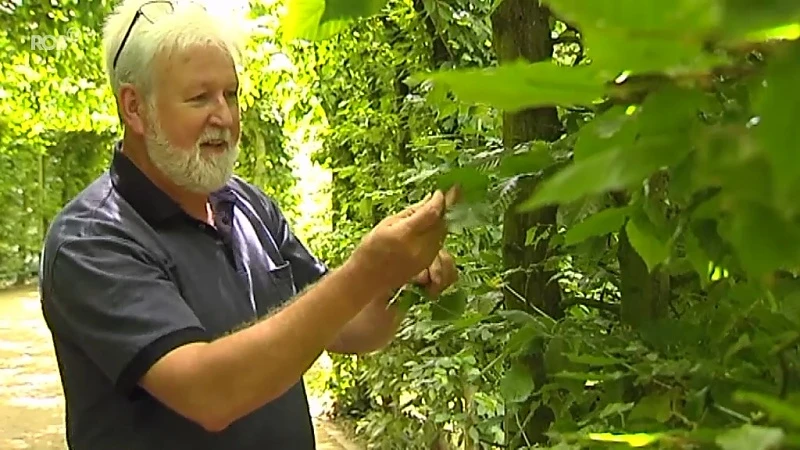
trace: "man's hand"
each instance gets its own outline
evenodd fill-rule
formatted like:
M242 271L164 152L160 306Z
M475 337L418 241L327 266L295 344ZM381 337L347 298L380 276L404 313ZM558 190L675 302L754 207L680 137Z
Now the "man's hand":
M458 280L458 273L453 257L445 250L442 249L429 267L421 272L411 280L412 282L425 289L428 295L433 298L437 297L446 289Z
M428 268L424 269L410 281L424 288L428 295L435 298L450 286L456 282L458 278L458 272L453 258L447 251L442 249ZM449 190L445 195L445 208L448 209L460 200L460 191L457 185Z
M447 232L445 214L448 206L456 200L458 192L452 188L446 195L439 190L419 203L381 221L363 240L349 260L361 275L357 283L368 283L384 292L386 296L379 296L344 327L334 341L327 347L328 351L340 353L362 353L374 351L388 344L394 336L403 314L396 307L386 306L392 292L410 282L421 284L431 296L437 296L457 279L455 264L451 256L441 249Z
M383 288L388 292L399 288L408 282L415 276L432 265L442 246L447 232L445 214L447 205L445 195L437 190L430 198L410 207L399 213L386 218L376 225L364 238L353 254L352 259L364 274L366 282L375 283Z

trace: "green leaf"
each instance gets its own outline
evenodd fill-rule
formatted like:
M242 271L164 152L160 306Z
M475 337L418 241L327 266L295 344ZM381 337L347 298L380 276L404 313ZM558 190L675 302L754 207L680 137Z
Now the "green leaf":
M760 0L756 2L749 0L725 0L725 13L721 29L724 33L725 38L730 41L762 41L776 38L797 39L800 35L800 3L795 0Z
M754 111L761 117L755 131L758 141L768 156L772 166L774 182L780 200L789 210L797 211L797 195L800 191L800 181L797 176L800 170L800 129L795 121L800 115L800 92L797 88L797 77L800 72L800 44L794 44L786 54L779 54L769 60L766 71L765 86L755 102Z
M778 399L754 392L739 391L734 394L734 399L739 402L746 403L750 403L756 405L766 411L773 420L780 421L795 427L800 427L800 407Z
M595 356L587 354L574 354L568 353L564 355L571 361L571 362L593 366L602 366L620 364L625 361L614 358L603 356Z
M545 0L556 15L577 26L582 32L584 43L595 67L608 70L612 77L624 71L648 73L661 71L674 72L711 67L723 61L719 57L706 53L703 47L707 37L717 29L722 19L723 11L719 0L680 0L672 2L644 2L635 0L607 1L583 0Z
M753 346L749 335L746 333L741 335L735 343L730 346L723 357L723 364L729 364L731 358L739 352L744 349Z
M528 399L534 389L534 384L532 375L524 364L518 362L513 364L509 370L505 374L501 380L499 388L502 396L507 402L518 403L522 402Z
M684 246L687 258L698 275L700 280L701 286L705 288L708 284L710 280L709 275L709 269L712 263L706 252L702 248L696 235L690 230L684 233Z
M776 428L769 428L747 424L742 427L725 432L716 437L715 443L725 450L759 450L778 449L785 437L783 430Z
M600 78L595 70L587 66L573 67L560 66L550 62L527 63L524 59L490 68L478 69L447 70L415 76L430 79L435 84L444 84L450 87L459 99L465 102L487 104L506 111L512 112L531 107L576 104L589 105L602 98L605 92L604 79Z
M550 204L568 203L578 200L587 195L599 194L609 190L622 188L635 181L639 181L645 176L651 172L652 166L635 168L631 167L632 161L626 158L622 151L618 149L593 155L588 158L572 163L548 179L544 181L532 196L520 204L518 211L522 212L529 211Z
M617 208L608 208L590 216L581 222L575 225L568 230L565 236L565 245L573 245L593 236L599 236L620 230L629 212L629 207L621 207Z
M296 39L304 39L314 41L324 40L347 29L355 19L366 17L376 14L385 6L388 0L289 0L287 6L287 13L281 23L284 42Z
M596 154L588 158L572 163L542 183L539 188L531 197L520 204L518 211L522 212L529 211L550 204L570 203L586 196L600 194L612 190L622 189L634 183L640 182L668 161L656 154L635 151L629 152L622 149L617 149Z
M655 227L644 214L635 214L629 220L626 226L626 232L629 240L632 246L645 262L650 273L659 264L665 261L670 255L670 250L669 246L661 237Z
M640 400L632 410L628 418L629 420L642 419L653 419L661 423L666 422L672 416L671 401L671 397L669 393L649 394Z
M511 355L516 355L527 354L530 350L530 346L534 341L536 339L547 335L542 326L538 324L529 324L521 327L514 332L509 339L504 350Z
M320 21L325 10L325 0L289 0L287 4L287 12L281 22L281 26L285 40L291 40L299 38L313 40L319 36L319 29Z
M617 371L608 373L591 373L583 372L561 371L552 375L556 378L586 381L598 381L617 380L622 378L626 375L621 371Z
M437 179L437 188L445 191L455 185L459 185L463 202L468 203L473 203L481 201L485 199L490 181L487 174L474 166L467 166L455 168L441 174Z
M537 172L547 167L553 162L553 158L546 145L535 145L529 150L512 154L502 159L497 170L498 177L509 177Z
M540 316L535 316L524 311L515 309L507 310L498 311L497 314L507 320L522 326L530 325L539 327L546 331L549 331L543 323L543 321L551 321L551 318Z
M683 40L669 36L632 37L631 35L620 35L606 34L602 30L590 29L584 31L584 39L594 66L602 73L606 73L610 77L615 77L620 74L642 74L663 72L669 75L705 71L728 62L725 57L706 53L701 40ZM624 52L618 51L621 47L625 48Z
M575 160L581 160L599 152L627 147L634 143L636 127L632 123L634 119L625 106L615 105L595 118L585 125L577 132L575 145L573 151Z
M796 268L800 261L800 228L795 224L781 217L773 208L769 208L759 204L742 204L735 212L726 237L731 243L735 249L740 263L747 272L756 277L762 276L782 268Z
M636 123L638 138L634 144L594 153L567 166L541 184L531 197L520 204L518 211L525 212L547 205L573 202L586 196L599 194L612 190L622 189L641 182L655 171L681 161L691 150L690 139L698 123L697 115L707 100L702 94L691 90L670 87L651 93L642 104Z
M459 288L455 290L441 295L438 300L437 300L431 304L432 316L432 320L439 321L452 320L456 319L462 315L465 309L467 301L467 296L465 292Z
M676 38L687 34L712 30L720 23L723 11L718 0L677 0L670 2L627 0L604 1L600 0L544 0L555 15L581 28L595 28L619 33L626 32L654 32L666 33Z

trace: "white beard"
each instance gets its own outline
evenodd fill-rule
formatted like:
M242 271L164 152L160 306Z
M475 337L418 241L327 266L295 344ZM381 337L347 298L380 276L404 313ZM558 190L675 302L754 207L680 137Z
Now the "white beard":
M240 150L238 145L239 137L234 141L229 130L209 128L205 130L192 149L179 148L171 145L164 135L158 119L153 114L153 128L145 136L147 152L153 164L177 185L196 193L210 193L223 187L232 176L234 167ZM226 148L223 153L205 153L200 144L210 140L225 140Z

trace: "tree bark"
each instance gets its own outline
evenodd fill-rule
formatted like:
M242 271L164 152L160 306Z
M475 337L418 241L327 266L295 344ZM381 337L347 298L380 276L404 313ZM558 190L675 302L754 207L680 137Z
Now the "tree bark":
M554 318L561 318L561 290L557 282L552 280L555 273L545 269L543 262L548 258L549 234L556 223L557 207L545 207L528 213L517 213L515 208L532 194L539 180L531 176L520 180L515 198L504 215L502 251L505 269L523 269L509 276L505 302L506 308L527 310L533 313L534 306ZM499 64L512 62L522 58L532 63L552 58L553 46L549 25L550 13L546 8L531 0L504 0L492 16L493 40ZM512 148L521 143L536 140L555 141L562 132L557 110L553 107L544 107L503 114L503 139L505 147ZM523 444L546 441L545 433L554 419L554 412L545 404L532 411L528 404L517 411L509 411L505 423L507 448L517 448ZM546 382L542 345L538 343L522 361L529 368L537 388ZM526 246L526 237L531 228L537 238L532 245Z
M645 262L632 246L624 228L619 232L619 240L617 255L620 271L621 321L626 324L636 329L644 329L653 323L667 316L671 292L672 281L670 275L659 266L655 267L650 273ZM667 174L659 171L648 180L648 190L647 201L654 213L665 217L668 213L666 203L669 181ZM628 203L626 198L623 203Z

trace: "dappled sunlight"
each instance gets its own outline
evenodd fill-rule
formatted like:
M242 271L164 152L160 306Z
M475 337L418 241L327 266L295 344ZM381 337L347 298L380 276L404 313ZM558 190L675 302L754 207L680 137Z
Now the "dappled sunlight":
M63 415L64 401L49 331L42 317L38 294L35 288L28 288L0 291L0 374L0 421L0 449L29 449L53 450L65 448Z

